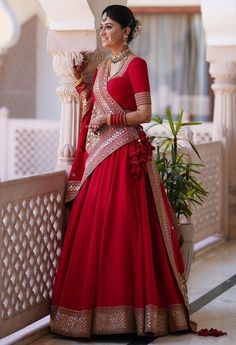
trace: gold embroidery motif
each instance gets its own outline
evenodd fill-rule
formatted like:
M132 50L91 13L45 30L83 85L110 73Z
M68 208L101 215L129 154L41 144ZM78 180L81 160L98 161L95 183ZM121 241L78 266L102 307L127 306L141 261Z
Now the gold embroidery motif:
M151 104L151 97L150 92L140 92L135 94L135 98L137 106L147 104Z
M80 101L81 113L81 117L83 117L88 110L92 107L92 102L91 91L86 88L86 89L81 92L80 95Z
M65 202L67 202L73 200L77 194L80 187L80 182L76 181L71 181L67 183L66 194L65 198Z
M173 305L168 308L163 308L161 309L153 305L148 305L143 308L134 309L132 306L126 306L95 308L92 312L91 310L75 311L60 307L53 306L51 314L51 331L60 334L73 337L89 337L93 334L107 334L130 333L137 333L137 335L145 335L152 334L158 336L168 335L168 333L183 330L188 330L189 328L188 316L186 314L186 309L184 305Z
M100 132L99 140L96 145L91 151L86 161L85 166L85 170L80 184L80 188L86 179L93 171L96 167L99 164L112 153L124 145L128 143L133 141L138 138L138 134L135 127L105 127L103 131Z
M120 307L100 308L96 308L94 312L93 327L92 334L126 333L135 333L136 329L135 324L134 312L132 306L122 306Z
M50 326L51 326L51 331L57 333L67 336L76 337L90 337L91 333L92 311L86 310L79 312L75 312L71 310L65 308L61 308L52 307Z
M130 126L128 127L121 127L103 126L96 137L90 130L87 135L86 149L89 153L89 156L86 161L84 174L80 186L81 187L83 183L96 167L99 164L112 153L124 145L138 138L138 133L135 127ZM97 114L109 114L107 113L116 114L123 113L123 109L119 105L109 94L107 90L107 83L109 71L108 61L106 60L99 65L97 77L94 83L94 92L96 99L93 110L93 117ZM129 60L128 58L125 68L127 68Z

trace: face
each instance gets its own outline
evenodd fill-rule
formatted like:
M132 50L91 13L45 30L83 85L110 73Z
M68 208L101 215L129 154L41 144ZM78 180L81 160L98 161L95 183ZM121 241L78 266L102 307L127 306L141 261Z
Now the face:
M102 18L100 28L100 35L102 43L102 46L107 48L114 49L118 49L122 47L123 40L123 36L129 32L130 28L122 28L122 26L117 22L111 19L105 14Z

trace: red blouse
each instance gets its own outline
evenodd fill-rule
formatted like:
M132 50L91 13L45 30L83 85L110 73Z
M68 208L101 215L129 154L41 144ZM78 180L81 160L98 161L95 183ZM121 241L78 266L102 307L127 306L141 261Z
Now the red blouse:
M107 89L109 93L116 102L125 110L135 111L139 105L146 104L151 104L150 90L148 74L147 65L145 61L141 58L136 56L128 59L121 68L119 72L107 80Z

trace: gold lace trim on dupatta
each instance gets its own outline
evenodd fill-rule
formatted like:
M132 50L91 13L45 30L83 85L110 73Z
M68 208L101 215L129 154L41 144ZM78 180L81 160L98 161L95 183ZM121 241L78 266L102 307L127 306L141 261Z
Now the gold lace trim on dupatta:
M162 195L161 187L160 182L160 176L156 168L154 160L152 162L148 162L147 165L148 173L155 203L159 221L160 223L162 234L168 255L171 265L174 274L180 290L183 296L185 303L187 309L189 309L189 302L188 297L187 284L184 276L180 274L177 269L175 261L173 245L172 246L171 232L170 225L168 220L168 216Z
M100 163L111 154L119 148L139 138L137 130L134 126L124 126L120 127L112 126L103 126L96 136L89 128L86 143L86 149L89 154L85 164L85 170L79 188L81 187L83 183L96 167ZM99 114L116 114L123 113L123 109L119 105L110 95L107 90L107 85L109 73L109 61L105 60L100 64L95 82L94 83L94 92L96 100L94 104L92 116L99 116ZM122 74L127 69L128 65L134 56L127 59L120 72Z

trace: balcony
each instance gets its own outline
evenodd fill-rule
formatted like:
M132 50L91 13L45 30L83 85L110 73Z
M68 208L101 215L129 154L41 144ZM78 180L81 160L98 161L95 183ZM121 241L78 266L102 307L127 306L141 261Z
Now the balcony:
M53 169L52 165L59 131L58 122L53 122L33 120L18 120L1 117L2 124L0 128L6 136L1 135L1 139L12 138L9 142L2 142L2 147L8 148L2 160L7 164L2 166L3 178L8 179L7 173L9 165L13 172L10 176L11 180L1 182L1 194L0 198L1 216L1 227L0 238L2 256L0 261L1 304L0 335L4 344L12 343L8 336L41 319L38 327L43 328L42 332L48 332L47 328L51 289L60 251L62 237L65 221L65 216L63 202L66 175L64 171L59 172L43 173L43 171L49 168ZM209 195L203 207L194 208L192 219L194 226L194 240L196 253L208 246L218 245L224 241L225 235L223 206L224 194L224 160L221 142L211 142L211 123L194 128L194 140L205 164L201 176ZM40 151L46 154L45 166L38 164L38 157L35 153ZM196 279L194 267L189 283L190 291L194 298L195 288L192 280ZM56 343L60 340L54 337L48 338L49 343ZM25 157L29 158L30 164L26 164ZM34 140L29 140L30 145L27 144L26 137ZM52 142L48 143L47 136L51 138ZM190 152L190 160L195 158ZM19 154L20 149L25 155ZM197 266L198 258L193 267ZM20 337L19 333L15 337ZM33 338L28 338L29 342Z

